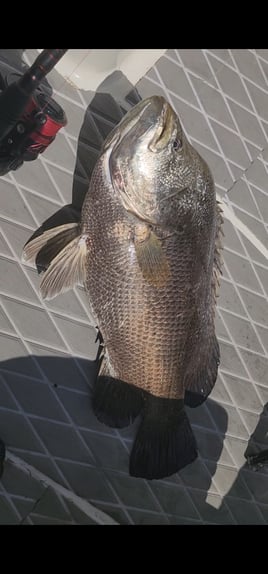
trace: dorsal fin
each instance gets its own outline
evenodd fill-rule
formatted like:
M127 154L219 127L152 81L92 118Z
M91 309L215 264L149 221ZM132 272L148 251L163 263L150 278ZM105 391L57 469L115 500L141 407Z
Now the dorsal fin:
M216 232L214 254L213 270L212 283L212 288L215 300L216 305L216 297L218 297L219 291L219 278L222 273L223 260L221 254L221 250L223 249L222 242L222 236L224 235L223 230L223 226L224 220L222 215L223 211L221 208L220 202L216 201Z

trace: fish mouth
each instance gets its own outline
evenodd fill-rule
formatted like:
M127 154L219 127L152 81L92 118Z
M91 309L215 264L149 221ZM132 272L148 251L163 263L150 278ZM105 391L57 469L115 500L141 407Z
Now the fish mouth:
M172 133L174 112L168 102L161 96L153 96L142 101L126 114L121 121L111 133L106 141L104 145L104 152L110 146L113 154L129 135L129 141L131 140L134 146L135 140L140 141L144 136L153 132L152 137L148 145L149 149L154 152L161 151L168 143Z
M125 137L138 122L141 117L146 109L150 104L150 98L141 101L123 117L119 124L112 130L106 139L103 146L102 150L105 151L109 148L111 153L115 150Z
M171 138L174 126L173 125L173 121L174 113L169 103L164 100L163 107L159 119L158 124L156 127L154 135L148 147L154 153L162 151L168 144Z

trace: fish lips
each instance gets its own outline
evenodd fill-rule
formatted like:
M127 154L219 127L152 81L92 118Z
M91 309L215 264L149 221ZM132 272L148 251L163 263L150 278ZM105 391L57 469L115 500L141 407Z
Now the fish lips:
M107 137L104 143L102 149L104 153L110 148L112 152L117 145L121 142L124 137L131 129L136 123L144 112L144 109L151 103L146 99L140 102L125 115L120 122L110 133Z
M131 153L132 149L135 151L135 144L144 136L152 130L152 137L148 144L151 151L158 151L161 147L160 145L156 146L154 143L162 141L164 146L168 141L168 137L172 130L173 126L172 118L174 113L168 102L161 96L153 96L142 101L126 114L119 124L109 135L104 145L103 150L105 151L112 146L111 157L117 152L121 151L124 147L126 139L128 143L128 152ZM163 140L163 136L164 131L166 136Z

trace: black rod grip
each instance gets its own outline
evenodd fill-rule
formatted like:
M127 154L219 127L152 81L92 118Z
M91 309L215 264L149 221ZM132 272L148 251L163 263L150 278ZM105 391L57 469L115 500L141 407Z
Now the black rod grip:
M20 80L21 87L27 92L32 93L33 91L40 82L54 67L66 52L67 50L54 49L52 50L46 49L41 52L32 65L25 73Z

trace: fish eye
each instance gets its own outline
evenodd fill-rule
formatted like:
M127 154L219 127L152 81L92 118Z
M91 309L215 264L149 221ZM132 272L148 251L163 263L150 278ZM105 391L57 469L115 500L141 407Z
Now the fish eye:
M182 140L178 138L176 138L173 142L173 149L176 151L182 147Z

